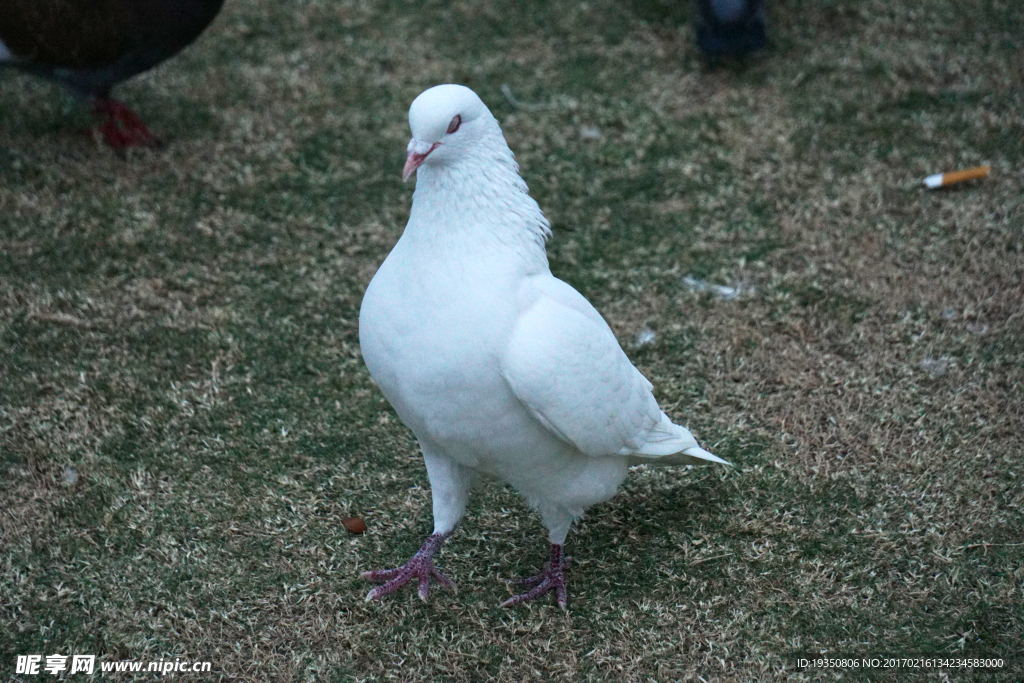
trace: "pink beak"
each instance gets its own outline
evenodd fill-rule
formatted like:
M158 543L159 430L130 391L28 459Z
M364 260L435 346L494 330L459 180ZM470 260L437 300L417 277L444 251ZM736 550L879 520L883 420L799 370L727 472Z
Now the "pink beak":
M442 143L438 142L431 144L414 139L411 139L407 148L407 159L403 169L402 176L403 181L406 181L426 159L429 154Z

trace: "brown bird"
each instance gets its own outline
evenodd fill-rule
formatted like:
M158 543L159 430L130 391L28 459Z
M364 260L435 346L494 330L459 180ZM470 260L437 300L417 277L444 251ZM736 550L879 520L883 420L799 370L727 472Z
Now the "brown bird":
M126 106L108 96L112 87L163 62L193 42L215 17L224 0L0 0L0 66L9 66L59 82L74 94L91 101L96 114L103 121L100 130L107 142L116 149L137 145L154 146L158 141L137 115Z

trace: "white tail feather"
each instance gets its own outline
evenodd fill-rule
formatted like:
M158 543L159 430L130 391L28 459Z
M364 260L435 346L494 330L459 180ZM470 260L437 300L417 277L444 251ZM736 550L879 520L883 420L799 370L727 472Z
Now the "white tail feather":
M629 454L631 463L636 464L645 463L656 465L703 464L710 462L727 465L731 464L700 447L690 431L671 422L667 415L663 414L661 422L649 433L646 442L637 450Z

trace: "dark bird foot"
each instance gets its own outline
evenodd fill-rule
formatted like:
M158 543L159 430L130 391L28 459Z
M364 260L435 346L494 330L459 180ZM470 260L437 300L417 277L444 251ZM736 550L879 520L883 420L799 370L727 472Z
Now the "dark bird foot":
M94 103L94 110L97 116L104 120L99 130L108 144L115 150L122 150L126 148L135 146L156 147L160 146L159 142L135 113L125 105L115 100L107 98L95 98Z
M500 607L509 607L524 602L531 601L542 595L551 591L555 591L558 606L564 611L567 606L567 590L564 577L568 570L571 563L571 557L562 557L563 545L551 544L551 560L542 572L533 576L516 580L512 582L532 588L528 592L516 595L502 603Z
M763 50L767 45L767 37L763 22L754 22L749 25L723 26L711 28L702 26L697 28L697 44L708 58L739 57Z
M694 0L697 9L696 26L696 43L707 58L711 59L744 56L763 50L767 45L767 35L765 17L765 0Z
M428 598L431 576L447 588L457 592L455 584L435 567L432 557L451 533L443 534L432 534L412 558L404 565L391 569L361 572L361 578L374 582L383 582L383 584L369 591L366 597L366 601L383 598L406 584L414 577L418 577L418 595L425 602Z

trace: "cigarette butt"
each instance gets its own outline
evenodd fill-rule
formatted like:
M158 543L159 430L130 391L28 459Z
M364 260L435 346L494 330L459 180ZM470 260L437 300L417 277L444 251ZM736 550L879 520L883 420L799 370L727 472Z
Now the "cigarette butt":
M934 189L941 187L968 180L987 177L991 167L987 165L953 172L931 175L925 178L924 183L927 188Z

